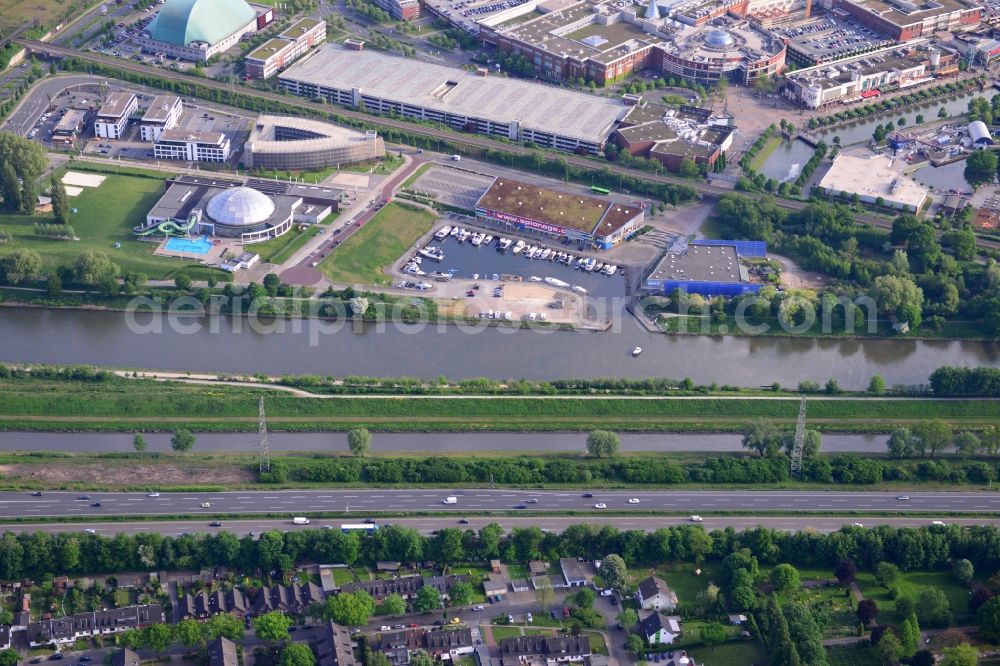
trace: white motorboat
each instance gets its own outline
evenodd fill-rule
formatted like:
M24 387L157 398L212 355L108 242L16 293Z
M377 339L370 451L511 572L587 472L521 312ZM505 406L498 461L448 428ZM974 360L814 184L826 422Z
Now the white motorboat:
M484 235L480 233L473 233L470 241L472 245L478 247L481 245Z
M528 282L541 282L543 278L536 276L529 276L528 280L530 281Z
M588 294L587 290L583 287L579 285L572 285L571 289L576 292L583 294Z
M548 260L552 253L553 252L549 249L545 249L541 254L541 259L544 260Z
M618 269L617 265L611 265L605 266L605 271L606 275L611 276L612 276L616 273Z
M486 235L482 242L483 244L488 246L492 243L494 239L494 235Z
M453 227L449 226L446 226L441 228L438 232L435 233L434 238L439 241L444 240L450 233Z
M472 234L472 232L464 228L459 231L458 238L459 242L465 242Z
M449 235L453 237L457 237L459 233L460 229L460 227L456 226L451 229L451 230Z
M525 244L523 240L518 240L514 245L512 251L515 255L522 252L525 248Z
M506 250L510 248L513 243L513 240L508 238L503 238L501 237L498 243L498 251L502 252L506 252Z
M445 254L439 247L428 246L418 251L420 255L431 260L439 262L443 261Z
M569 287L570 284L556 278L550 277L546 277L542 279L547 284L558 287Z
M632 351L632 356L635 357L641 354L643 350L644 349L640 346L636 346Z

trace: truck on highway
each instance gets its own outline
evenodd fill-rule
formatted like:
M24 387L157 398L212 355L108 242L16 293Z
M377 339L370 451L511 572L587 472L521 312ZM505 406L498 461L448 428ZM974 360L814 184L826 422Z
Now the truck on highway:
M295 525L309 525L310 523L309 519L305 517L293 517L292 522Z
M442 500L442 504L449 505L453 504L457 504L457 497L455 496L448 496Z

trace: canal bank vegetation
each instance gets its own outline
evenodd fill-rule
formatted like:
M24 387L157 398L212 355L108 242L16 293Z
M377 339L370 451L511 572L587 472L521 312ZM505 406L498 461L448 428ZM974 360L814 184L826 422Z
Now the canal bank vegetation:
M94 369L40 370L32 374L3 368L0 373L0 428L8 430L71 431L172 431L178 428L209 432L255 431L259 397L266 395L269 424L273 429L293 431L339 431L362 427L380 431L581 431L604 429L627 432L676 431L741 432L751 419L767 418L786 425L796 422L799 400L747 395L652 396L580 395L494 395L346 394L315 398L254 385L197 384L118 376ZM809 426L828 432L885 432L929 418L939 418L956 428L978 431L1000 421L1000 401L971 399L907 398L877 399L844 399L840 396L819 394L808 399ZM836 382L828 382L826 390L837 391ZM809 384L802 389L820 391L819 386Z
M789 289L782 292L766 286L759 293L710 304L710 308L725 313L743 312L756 319L782 315L793 327L823 320L824 309L842 322L855 320L852 335L884 335L885 328L870 330L866 325L868 317L891 321L894 335L920 337L945 337L949 334L988 339L1000 338L1000 267L992 255L985 263L979 260L975 235L967 223L942 220L936 224L904 213L896 217L889 232L856 222L849 207L813 200L800 211L787 211L768 199L755 200L734 195L722 196L717 209L717 222L728 237L767 241L772 251L792 258L803 269L828 275L832 282L821 289ZM861 303L870 303L874 308L856 306ZM739 328L736 333L754 334ZM838 334L835 327L828 333Z

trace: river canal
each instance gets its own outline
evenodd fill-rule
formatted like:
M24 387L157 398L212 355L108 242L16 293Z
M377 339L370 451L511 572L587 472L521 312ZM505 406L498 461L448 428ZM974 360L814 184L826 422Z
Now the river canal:
M582 451L585 445L584 436L577 433L378 433L373 436L371 451L380 453L393 452L533 451L556 452ZM0 451L67 451L83 453L100 452L128 452L133 450L133 434L17 432L0 432ZM718 453L743 451L739 434L663 434L620 434L621 450L626 451L686 452L709 452ZM348 450L346 433L289 433L272 431L269 435L270 451L344 452ZM249 452L257 450L257 432L247 433L202 433L197 436L196 450L206 452ZM879 435L828 434L823 437L822 450L829 453L862 452L884 452L886 436ZM170 434L146 434L149 452L170 452Z
M354 322L279 321L283 331L254 329L244 319L184 317L174 322L163 316L137 330L123 313L10 308L0 310L0 362L80 364L214 372L296 374L444 377L455 379L475 377L541 379L576 377L689 377L696 382L756 386L776 382L792 387L805 379L822 383L833 377L845 388L865 388L873 374L880 373L888 383L923 383L937 366L1000 365L1000 344L968 341L850 340L795 338L676 336L647 332L625 314L609 332L537 331L439 324L412 327L391 323L353 326ZM635 345L645 349L638 358L630 356Z

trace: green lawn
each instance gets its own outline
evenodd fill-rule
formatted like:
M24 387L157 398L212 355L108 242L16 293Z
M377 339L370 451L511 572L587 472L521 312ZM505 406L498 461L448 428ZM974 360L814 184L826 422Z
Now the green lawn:
M942 590L949 599L954 620L952 624L961 625L966 623L971 619L968 609L969 592L967 587L957 582L949 572L901 572L895 584L901 596L908 596L916 600L923 591L936 588ZM899 623L904 619L897 616L894 610L894 603L886 589L876 583L872 574L860 572L857 576L857 582L865 597L875 600L880 610L879 621Z
M278 170L270 169L252 173L257 177L268 179L275 179L285 181L293 180L303 181L309 184L317 184L324 180L337 171L336 167L331 166L320 170L306 171L296 171Z
M759 171L770 156L784 141L783 137L779 133L769 138L762 148L751 162L751 168L755 171Z
M354 577L350 569L346 567L336 567L331 569L334 582L339 586L349 583L354 582Z
M115 590L114 595L116 607L120 608L129 606L131 603L131 595L128 589L120 588Z
M492 626L492 634L495 641L499 643L499 641L508 638L516 637L522 635L522 630L520 627Z
M828 662L830 666L879 666L881 662L874 648L870 647L857 647L853 648L849 648L827 649Z
M590 639L591 651L596 654L607 655L609 654L608 648L602 634L598 632L586 632Z
M704 591L711 582L718 584L718 573L719 565L715 563L704 563L698 566L692 562L676 562L660 566L656 572L678 596L680 603L693 603L698 593ZM632 572L634 578L633 583L637 583L648 576L648 571ZM694 572L699 569L701 570L700 575Z
M683 621L683 633L681 637L673 646L687 649L702 646L701 635L701 631L709 622L700 620ZM742 629L742 627L725 624L727 636L731 639L737 637Z
M345 241L320 264L320 269L334 283L388 285L391 281L382 269L397 259L423 235L431 229L436 218L434 214L429 211L393 202L386 205L358 231Z
M764 656L757 641L749 640L743 641L730 642L713 647L715 648L699 647L688 650L690 655L699 666L751 666L765 663Z
M312 227L300 232L295 229L282 236L261 243L253 244L252 251L260 255L263 261L278 264L287 260L313 237L321 234L323 230Z
M0 215L0 226L11 235L11 240L0 246L0 255L21 248L31 248L42 256L45 270L72 264L85 250L102 250L121 266L123 272L138 272L155 279L171 277L174 272L188 264L176 259L153 257L155 243L134 240L131 231L132 227L144 221L147 213L163 192L163 182L155 179L110 174L99 188L84 188L79 196L70 197L70 205L78 211L70 216L70 223L79 237L80 241L63 241L40 238L33 234L34 223L52 223L52 215ZM115 249L115 242L121 242L121 248Z

